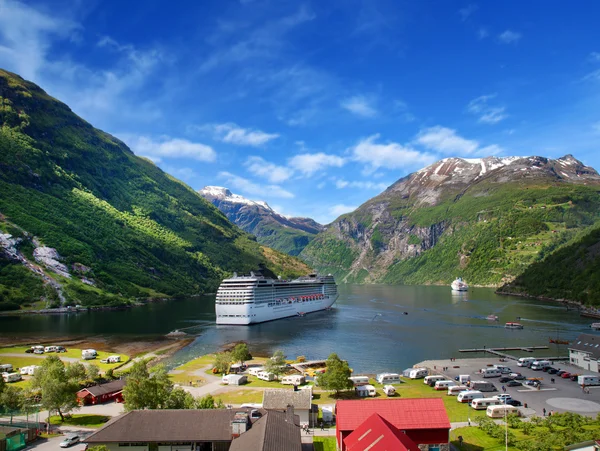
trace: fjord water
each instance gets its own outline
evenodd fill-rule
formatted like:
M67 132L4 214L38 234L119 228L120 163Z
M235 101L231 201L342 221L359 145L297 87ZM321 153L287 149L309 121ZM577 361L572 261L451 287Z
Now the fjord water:
M427 286L339 285L339 300L331 310L249 326L215 326L214 296L195 297L182 300L151 304L123 311L101 311L62 315L31 315L16 317L0 317L0 332L1 336L38 337L84 337L103 336L113 339L118 348L118 341L144 338L151 339L178 329L198 336L193 343L176 354L168 364L173 365L219 349L226 344L242 340L247 342L252 352L264 356L281 348L290 359L303 354L309 359L326 358L332 351L348 361L356 372L399 371L422 360L466 356L457 349L470 348L548 345L550 349L536 353L514 352L519 355L567 355L566 347L549 344L549 337L572 341L580 332L589 332L592 320L580 317L576 310L568 311L560 304L497 295L489 288L474 288L465 293L452 293L449 287ZM504 322L519 321L524 325L524 330L505 330ZM500 321L492 322L484 319L489 314L496 314Z

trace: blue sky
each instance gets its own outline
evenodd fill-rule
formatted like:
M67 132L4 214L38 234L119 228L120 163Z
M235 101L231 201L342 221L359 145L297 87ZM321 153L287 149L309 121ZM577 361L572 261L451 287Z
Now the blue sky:
M156 164L196 189L217 184L254 200L265 200L282 214L311 217L325 224L366 201L403 176L441 158L522 155L557 157L570 153L585 163L600 169L600 3L593 1L569 3L538 1L475 2L367 0L285 1L281 0L159 1L73 0L32 1L0 0L0 66L35 82L95 126L122 138L136 154L151 158Z

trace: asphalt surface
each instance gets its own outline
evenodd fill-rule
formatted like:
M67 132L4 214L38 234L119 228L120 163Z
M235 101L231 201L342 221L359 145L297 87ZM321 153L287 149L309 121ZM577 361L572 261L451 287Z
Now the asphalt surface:
M64 439L67 435L71 435L77 433L82 440L94 431L81 431L79 432L69 432L66 434L58 437L54 437L49 439L39 439L26 448L25 447L25 451L29 450L42 451L57 451L61 450L78 451L84 451L85 447L85 443L78 443L67 448L61 448L59 445Z
M527 405L527 408L520 408L525 416L537 415L542 416L545 408L547 414L551 412L571 412L594 417L600 412L600 386L588 386L589 394L585 393L581 386L575 381L548 374L542 371L534 371L526 367L519 367L516 361L508 360L501 362L498 356L490 356L485 358L459 359L452 361L448 359L422 362L418 366L428 367L433 374L441 374L452 380L457 376L463 374L468 374L472 380L483 380L493 383L499 391L488 394L491 396L503 393L502 386L506 387L506 392L516 399ZM500 377L483 378L477 371L495 364L506 366L528 378L538 378L541 382L540 390L527 386L511 387L499 382ZM552 367L579 374L594 374L585 371L566 362L556 362ZM556 383L550 382L553 377Z

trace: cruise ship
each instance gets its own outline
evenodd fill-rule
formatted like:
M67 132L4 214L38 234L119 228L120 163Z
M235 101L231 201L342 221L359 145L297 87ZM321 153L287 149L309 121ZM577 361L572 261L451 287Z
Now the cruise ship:
M336 284L333 275L321 276L313 274L293 280L288 280L266 278L259 273L252 273L248 276L238 276L235 272L233 277L223 280L217 292L215 305L216 315L216 323L223 325L246 325L279 319L327 309L333 305L337 299L338 295Z

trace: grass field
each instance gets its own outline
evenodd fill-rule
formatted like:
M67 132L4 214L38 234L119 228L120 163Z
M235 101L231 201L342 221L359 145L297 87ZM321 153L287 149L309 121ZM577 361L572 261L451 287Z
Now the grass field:
M314 451L336 451L336 441L335 437L318 437L314 436L313 441Z
M241 389L237 391L231 391L219 393L212 393L215 400L221 399L225 404L232 404L255 403L262 403L263 395L263 390L248 390L250 389L242 390Z
M55 416L51 416L49 420L50 424L62 426L66 425L73 426L82 426L92 428L98 428L103 426L111 417L102 415L86 414L73 414L67 417L66 417L64 422L61 421L60 416L56 415Z

